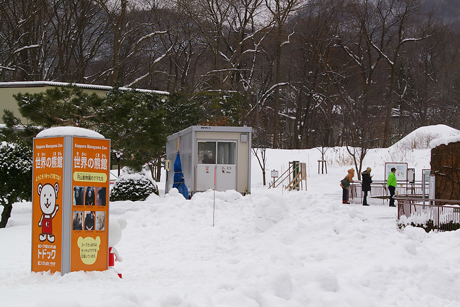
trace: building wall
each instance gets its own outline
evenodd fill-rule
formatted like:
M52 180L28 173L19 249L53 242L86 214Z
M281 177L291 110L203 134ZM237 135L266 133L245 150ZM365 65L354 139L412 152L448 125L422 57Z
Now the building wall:
M245 143L240 142L240 138L241 132L224 132L202 131L196 131L196 140L229 140L237 141L237 191L244 192L246 188L249 190L248 176L249 164L249 156L250 148L249 135L248 137L248 141ZM197 163L196 157L195 156L194 165Z
M21 93L22 94L28 93L33 94L42 93L49 89L51 89L60 86L67 86L68 83L59 82L37 81L32 81L28 82L0 82L0 124L4 124L2 118L4 109L12 111L15 116L21 119L22 123L27 123L26 119L21 116L17 103L13 96L15 94ZM84 93L91 94L95 93L102 97L113 87L88 84L73 84L81 88L82 88ZM162 95L169 95L169 92L147 90L143 89L136 89L139 91L156 93ZM119 88L123 90L130 90L127 88Z
M436 147L431 150L431 174L435 175L435 199L456 200L460 200L460 142L454 142L447 145L443 144Z
M180 153L182 168L184 174L184 178L186 186L188 187L189 191L193 190L194 183L193 170L193 146L192 133L191 129L186 129L169 137L166 146L166 160L169 160L169 171L167 171L165 186L165 192L167 193L172 187L174 183L174 163L177 156L178 149L179 149ZM180 147L178 148L178 142Z
M13 95L21 93L22 95L27 93L32 94L44 93L46 90L54 88L55 86L24 86L22 87L0 87L0 107L1 105L0 113L0 124L4 124L4 123L1 117L3 117L3 110L6 109L12 111L14 115L20 119L23 123L27 123L27 119L26 119L20 114L17 102L13 96ZM83 89L83 92L90 94L95 93L100 96L106 95L106 90L87 89Z

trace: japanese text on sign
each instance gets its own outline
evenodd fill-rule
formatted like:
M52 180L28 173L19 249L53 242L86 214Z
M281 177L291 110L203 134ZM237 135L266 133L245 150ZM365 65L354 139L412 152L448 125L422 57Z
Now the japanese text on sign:
M45 152L41 152L43 153L37 153L37 155L35 158L35 166L37 169L54 168L62 168L63 166L63 159L62 152L54 152L53 151L52 156L47 156Z
M39 262L38 260L38 265L50 266L54 266L57 264L53 261L56 257L56 245L39 244L38 247L38 256Z
M94 158L88 158L86 152L76 152L76 154L74 158L74 168L77 169L94 169L107 170L108 164L108 160L106 155L97 153L96 154Z
M73 179L76 181L98 182L105 183L103 182L107 182L107 175L104 173L97 173L79 172L75 172L73 175Z
M94 264L97 259L99 248L101 241L100 237L98 235L96 238L88 237L85 238L79 237L77 242L79 247L80 247L80 258L84 264L89 265L90 265Z
M35 181L38 181L47 179L51 179L60 181L62 179L60 175L54 174L43 174L36 176Z

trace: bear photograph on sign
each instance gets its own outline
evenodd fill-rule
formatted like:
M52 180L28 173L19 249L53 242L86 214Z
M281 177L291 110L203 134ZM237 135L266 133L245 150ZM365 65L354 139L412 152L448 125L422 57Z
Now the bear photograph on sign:
M95 198L94 187L86 187L85 190L86 190L85 195L85 205L88 206L94 206L95 204Z
M83 205L84 193L84 188L80 186L74 186L73 189L73 204L76 205Z
M104 211L97 211L96 214L96 230L100 231L101 230L105 230L106 219L106 215Z
M106 187L97 187L96 198L96 205L99 206L106 206Z
M95 216L95 212L93 211L86 211L85 214L85 219L84 224L85 222L85 227L84 231L85 230L91 231L94 230Z
M75 230L83 230L83 212L81 211L74 211L73 214L73 225L72 229Z

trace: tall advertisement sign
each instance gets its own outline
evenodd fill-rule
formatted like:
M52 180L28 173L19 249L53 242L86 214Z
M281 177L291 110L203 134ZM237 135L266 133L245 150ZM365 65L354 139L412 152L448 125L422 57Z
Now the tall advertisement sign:
M57 138L35 139L34 144L33 192L32 255L32 272L49 271L53 273L61 270L62 244L62 213L63 195L62 195L63 183L64 137Z
M71 136L67 135L60 137L34 138L34 148L32 234L32 271L37 272L45 271L67 273L71 271L95 271L108 270L108 229L110 145L110 140Z
M71 241L72 248L71 259L71 271L86 270L107 270L108 248L108 235L107 226L108 210L109 170L110 144L109 140L90 139L74 137L73 141L72 172L72 220L73 218Z

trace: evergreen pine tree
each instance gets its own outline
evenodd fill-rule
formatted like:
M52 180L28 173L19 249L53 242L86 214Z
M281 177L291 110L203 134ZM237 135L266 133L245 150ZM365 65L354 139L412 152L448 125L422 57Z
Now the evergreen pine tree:
M30 200L32 195L32 168L33 164L32 155L30 148L22 144L2 142L0 145L0 203L3 207L0 224L0 228L4 228L6 226L11 214L13 202L24 200Z

